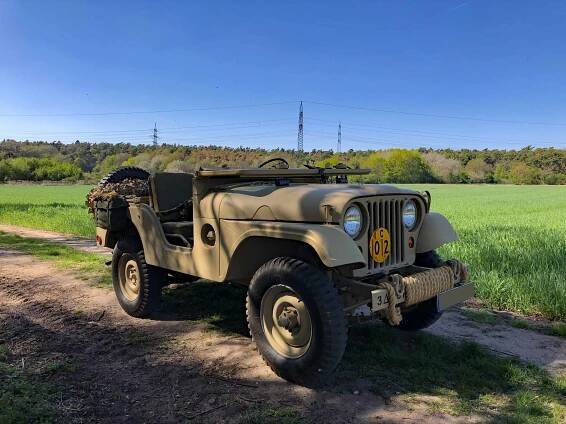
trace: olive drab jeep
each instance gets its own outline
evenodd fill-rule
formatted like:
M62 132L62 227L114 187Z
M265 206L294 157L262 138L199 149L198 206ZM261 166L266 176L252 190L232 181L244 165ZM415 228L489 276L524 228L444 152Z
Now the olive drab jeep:
M251 335L261 355L274 372L289 381L308 386L320 385L339 363L346 347L348 321L360 314L378 318L402 330L418 330L429 326L439 318L444 310L473 296L473 285L469 283L467 266L455 259L443 260L435 251L458 237L445 216L430 211L431 195L389 185L348 183L348 176L366 174L367 170L345 168L290 168L285 160L276 158L256 168L202 168L193 173L148 173L142 169L130 167L120 168L102 179L92 196L97 244L113 249L112 272L115 292L121 307L133 317L147 317L159 304L162 287L174 278L205 279L220 282L228 281L247 285L247 318ZM136 189L120 190L120 184Z

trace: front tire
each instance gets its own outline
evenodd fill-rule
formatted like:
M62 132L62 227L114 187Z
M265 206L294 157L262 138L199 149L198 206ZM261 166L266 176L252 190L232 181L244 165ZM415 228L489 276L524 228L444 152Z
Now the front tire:
M112 273L114 290L119 303L123 310L131 316L140 318L149 316L159 305L161 298L161 289L165 282L167 274L164 270L147 264L141 244L133 239L121 239L113 250L112 267Z
M291 382L310 387L320 386L341 360L347 343L347 327L342 303L338 292L332 283L321 270L300 260L289 258L276 258L263 265L255 274L248 289L247 304L247 317L250 332L259 352L265 361L277 375Z
M403 330L410 331L417 331L428 327L435 323L442 316L442 312L437 311L436 297L435 297L426 301L413 306L411 309L402 313L402 320L398 327ZM442 260L435 250L421 253L416 255L415 265L430 268L435 268L442 265Z

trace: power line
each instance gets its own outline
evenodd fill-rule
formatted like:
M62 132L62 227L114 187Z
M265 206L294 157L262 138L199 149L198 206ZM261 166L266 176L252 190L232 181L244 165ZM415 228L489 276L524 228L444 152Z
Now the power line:
M88 113L49 113L27 114L0 114L0 117L38 117L93 116L127 115L146 114L171 113L217 110L252 108L289 104L295 104L299 101L293 100L277 102L239 105L215 106L202 106L186 108L155 110L119 111ZM495 119L453 115L425 113L381 108L358 106L315 101L303 101L306 103L323 106L338 108L376 112L435 118L446 119L466 120L484 122L527 125L553 126L566 127L566 124L549 122L539 122L516 120Z
M531 140L511 139L506 139L487 137L466 135L450 133L444 133L435 131L414 129L406 129L354 123L348 122L348 126L354 128L358 128L366 131L375 130L382 132L420 137L431 138L435 139L440 138L454 140L464 139L464 141L485 141L504 144L525 144L533 143L532 138ZM541 139L537 139L538 142L549 143L560 145L565 143L558 143L553 140ZM336 121L313 118L309 118L309 120L325 123L332 123Z
M122 115L149 114L187 112L202 111L215 110L236 109L249 108L266 107L270 106L297 103L297 101L283 101L281 102L277 102L257 104L238 105L226 106L208 106L177 109L156 110L140 111L131 111L88 113L62 113L40 114L0 114L0 117L55 117L59 116L63 117L68 116L99 116Z
M398 146L405 148L432 147L440 148L449 147L449 143L438 140L431 140L424 142L415 142L384 137L374 138L376 137L368 137L352 135L349 132L348 138L349 142L356 143L360 143L374 146L378 145L385 146L383 145L391 146L387 148L391 148ZM330 132L318 131L309 131L309 134L330 138L335 135ZM551 147L549 146L539 146L535 145L531 142L521 142L519 143L507 143L507 144L524 147L530 145L534 147ZM472 149L480 149L476 144ZM555 144L553 147L559 146L565 144ZM491 149L495 149L492 146Z
M377 127L358 125L350 125L354 127L377 128L385 134L395 136L395 139L389 136L385 137L374 133L366 134L350 130L348 135L350 141L371 144L386 142L396 143L405 146L439 145L448 146L447 142L442 143L439 139L456 140L461 143L474 143L473 148L477 146L477 142L484 140L490 143L499 143L509 145L539 145L545 141L539 139L537 144L530 140L502 141L497 139L463 136L466 139L458 140L456 134L450 136L444 135L437 136L426 132L422 134L418 132L415 134L410 131L404 131L397 129L384 131L380 129L389 127ZM201 140L214 139L219 140L236 137L242 139L250 136L254 137L263 136L277 136L288 137L283 134L291 129L272 127L274 126L238 125L234 123L216 125L183 127L173 127L168 131L158 130L158 135L168 134L168 142L180 138L184 140L188 134L183 128L196 128L197 132L191 131L191 140ZM108 134L101 132L82 137L84 141L103 142L145 142L143 134L134 133ZM309 130L309 134L320 135L330 140L336 136L336 132L332 133L323 131L328 127L317 129L316 125ZM312 118L308 118L315 122L336 123L334 121ZM407 133L413 140L396 139L402 136ZM242 131L249 129L259 129L268 130L269 132ZM555 147L563 146L564 143L551 142ZM146 129L141 132L146 134L153 129ZM16 139L23 137L9 137ZM422 139L414 141L414 138Z
M348 105L337 104L314 101L304 101L306 103L337 108L360 110L376 112L396 114L445 119L467 120L485 122L500 123L513 124L530 125L553 126L566 127L566 124L545 122L537 122L513 120L493 119L462 116L437 114L424 113L387 109Z
M363 130L356 135L350 129L348 139L369 143L373 141L379 142L382 138L378 139L365 136L364 131L376 130L395 135L401 135L406 134L413 137L434 139L443 138L449 140L457 140L463 143L467 141L472 142L484 140L488 142L512 145L535 145L532 140L527 141L490 138L458 134L452 134L426 130L394 128L358 123L349 123L350 128ZM235 136L231 134L223 135L224 131L242 128L255 128L271 122L290 122L286 119L249 121L245 122L221 123L163 128L159 130L159 134L173 134L188 129L201 129L222 132L212 136L216 138ZM140 140L141 134L137 137L137 133L147 133L153 129L148 129L115 130L85 131L64 131L50 134L92 134L92 140L103 136L107 140L114 140L124 141L129 139ZM301 101L299 107L299 122L297 136L297 148L303 151L304 125L303 101ZM537 143L548 143L558 147L566 144L553 141L537 139ZM335 124L335 121L313 118L309 117L310 121L331 123ZM337 107L346 107L359 108L356 106L348 106L317 102L310 102L316 104L331 105ZM263 106L262 105L221 106L220 108ZM340 143L337 150L341 151L341 122L339 123ZM153 130L156 138L160 138L155 124ZM430 141L425 144L433 145L439 143ZM294 103L292 102L281 102L272 104ZM421 141L414 141L413 145L417 145ZM211 137L197 137L202 140ZM204 135L212 135L207 130ZM50 133L39 132L44 136ZM407 140L396 143L407 143ZM34 132L24 132L29 134L34 134ZM26 137L13 137L17 139ZM280 131L286 131L285 127Z
M195 125L179 127L163 127L159 130L161 133L171 131L190 129L226 127L239 128L243 128L262 127L265 123L280 122L286 122L288 123L295 122L288 119L278 119L253 121L232 122L201 125ZM152 131L152 128L141 128L139 129L117 130L99 130L77 131L26 131L20 132L17 134L28 135L44 135L75 134L83 134L104 135L106 134L118 136L123 133L147 133L148 131Z
M285 138L290 139L289 135L282 134L278 131L279 132L275 132L271 132L257 133L243 133L221 134L214 134L205 136L201 136L183 137L183 134L176 137L167 138L167 142L181 141L200 140L209 140L213 139L217 140L230 139L242 139L262 137L279 138ZM124 137L116 141L144 141L148 138L137 136L132 136L130 137ZM103 139L95 141L103 141Z

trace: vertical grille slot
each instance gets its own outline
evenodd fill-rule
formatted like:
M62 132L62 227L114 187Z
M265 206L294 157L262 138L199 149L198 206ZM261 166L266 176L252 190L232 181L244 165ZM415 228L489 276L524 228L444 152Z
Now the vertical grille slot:
M368 221L367 242L368 244L374 231L380 227L384 227L388 230L390 237L389 256L382 264L374 261L369 248L367 250L367 256L368 270L374 272L403 263L405 259L404 234L404 229L401 214L403 203L403 199L395 199L379 198L375 200L369 200L366 204L368 215Z

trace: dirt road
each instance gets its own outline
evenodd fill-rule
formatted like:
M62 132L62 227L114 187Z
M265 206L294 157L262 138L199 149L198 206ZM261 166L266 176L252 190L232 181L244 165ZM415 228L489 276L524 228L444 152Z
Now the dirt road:
M0 251L0 341L9 347L9 359L37 372L55 363L68 365L64 372L52 375L48 381L57 388L57 410L67 421L82 422L236 422L262 409L292 408L299 417L307 417L316 422L467 422L479 420L473 416L458 418L429 409L425 397L410 406L395 397L380 397L367 390L365 381L336 381L325 390L311 390L290 384L276 377L261 360L249 338L236 329L244 327L238 322L223 320L222 314L204 314L194 308L183 310L177 308L174 296L165 297L165 311L151 320L133 319L121 311L110 289L94 288L71 274L54 269L50 265L14 251ZM550 368L557 367L566 352L566 344L559 339L521 330L511 329L536 338L532 343L537 352L524 352L508 343L497 347L513 354L523 354ZM459 316L448 316L430 330L434 333L457 333L455 325ZM473 339L478 333L489 339L486 331L479 326L460 323ZM210 292L210 307L222 309L221 301ZM509 336L499 329L494 337L499 340Z
M111 250L106 248L97 246L94 240L66 234L43 230L24 227L6 224L0 224L0 231L10 234L17 235L22 237L33 238L48 241L54 243L62 244L84 252L101 254L106 255L111 255Z

